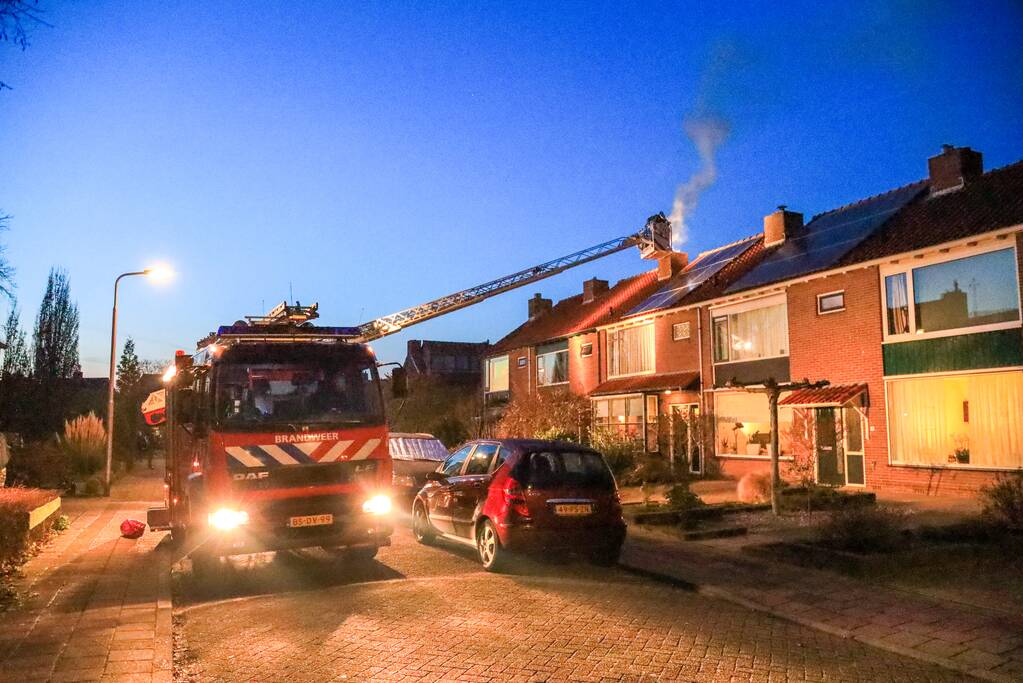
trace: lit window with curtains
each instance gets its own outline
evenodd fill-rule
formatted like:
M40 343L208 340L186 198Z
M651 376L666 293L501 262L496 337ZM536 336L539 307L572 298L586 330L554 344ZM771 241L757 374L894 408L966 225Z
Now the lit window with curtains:
M714 393L715 451L719 456L757 457L768 458L771 439L770 416L768 399L763 393L735 392L718 392ZM778 407L780 457L790 456L792 450L793 408Z
M631 327L607 332L608 364L608 377L646 373L654 371L654 334L653 323Z
M606 430L639 440L644 436L644 400L641 394L631 396L619 396L592 400L594 428Z
M536 350L537 386L543 386L566 383L568 382L568 372L569 354L567 341L562 341L538 347Z
M715 316L712 321L714 361L718 363L755 360L784 356L788 355L788 332L787 305L783 302L774 305Z
M887 382L889 432L892 464L935 466L967 466L1006 469L1023 468L1023 371L1002 371L998 372L893 379Z

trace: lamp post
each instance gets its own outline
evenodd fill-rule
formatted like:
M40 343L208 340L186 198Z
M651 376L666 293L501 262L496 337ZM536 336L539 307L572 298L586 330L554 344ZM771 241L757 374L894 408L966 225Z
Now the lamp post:
M165 278L170 276L170 271L162 267L154 267L142 270L123 273L115 279L112 315L108 395L107 418L107 441L104 486L105 495L109 497L111 488L111 474L114 432L114 414L116 367L116 342L118 285L123 278L131 276L149 276Z

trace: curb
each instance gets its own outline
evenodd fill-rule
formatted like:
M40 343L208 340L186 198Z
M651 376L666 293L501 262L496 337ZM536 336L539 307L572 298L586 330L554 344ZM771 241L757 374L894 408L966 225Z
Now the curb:
M949 659L932 655L875 638L856 635L849 630L774 609L751 600L719 586L695 583L666 573L630 565L620 562L618 568L629 573L701 595L723 600L751 610L767 614L780 619L845 639L850 639L868 646L935 665L980 679L1000 683L1012 683L1015 679L994 672L974 669Z

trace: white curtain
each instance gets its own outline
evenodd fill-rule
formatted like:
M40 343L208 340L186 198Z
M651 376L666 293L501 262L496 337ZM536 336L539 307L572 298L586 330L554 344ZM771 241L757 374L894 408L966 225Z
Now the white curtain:
M957 464L987 467L1017 468L1023 466L1023 371L890 380L888 384L888 416L893 462L902 464L941 465ZM958 462L954 456L956 449L969 450L968 462Z
M780 304L729 315L729 330L731 338L729 358L732 362L784 355L788 353L787 320L786 304Z
M626 375L650 371L654 370L653 327L652 323L640 326L619 330L610 333L608 338L609 356L609 376Z

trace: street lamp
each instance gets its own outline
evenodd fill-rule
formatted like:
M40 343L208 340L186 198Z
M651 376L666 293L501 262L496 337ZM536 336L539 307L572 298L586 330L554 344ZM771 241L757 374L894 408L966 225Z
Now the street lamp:
M173 277L173 273L167 266L154 266L140 271L124 272L115 279L112 316L108 396L107 417L107 442L104 484L105 495L109 497L111 488L111 473L114 431L114 412L116 369L116 340L118 287L121 279L131 276L146 276L158 281L165 281Z

